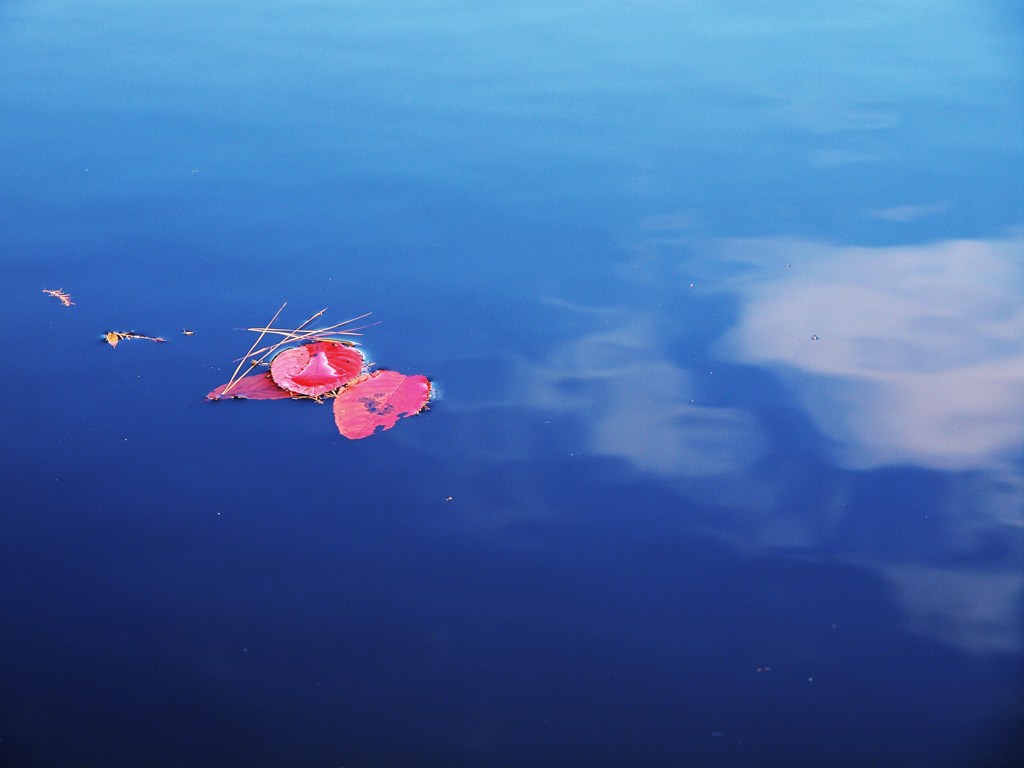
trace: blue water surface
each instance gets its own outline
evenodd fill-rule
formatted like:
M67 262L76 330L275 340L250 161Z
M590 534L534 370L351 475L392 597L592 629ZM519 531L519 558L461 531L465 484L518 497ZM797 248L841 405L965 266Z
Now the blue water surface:
M1015 766L1024 756L1024 21L1015 2L892 2L481 2L11 0L0 4L0 288L3 511L0 515L0 764L7 766L922 766ZM378 366L431 376L439 395L426 412L362 441L339 436L328 403L205 401L283 302L280 324L294 326L326 306L325 324L372 312L362 344ZM111 329L167 338L104 344ZM74 300L67 309L42 289L64 289Z

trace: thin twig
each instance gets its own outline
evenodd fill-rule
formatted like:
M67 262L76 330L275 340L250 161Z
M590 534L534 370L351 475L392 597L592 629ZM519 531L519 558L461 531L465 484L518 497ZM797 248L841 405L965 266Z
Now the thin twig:
M246 357L253 356L265 352L259 359L252 363L252 367L261 364L275 351L283 345L297 338L292 334L288 334L279 342L268 348L262 349L254 353L252 347ZM313 320L321 316L325 313L327 308L326 307L308 318L294 331L296 332ZM261 332L256 342L257 344L265 332ZM268 327L273 323L274 319L268 325Z
M330 338L329 332L339 326L365 317L372 313L367 313L357 318L320 329L312 330L302 333L298 333L299 328L294 330L261 328L250 328L245 330L275 333L284 336L282 340L270 346L251 351L248 356L255 356L266 353L262 359L257 362L261 362L284 344L309 340L326 341L358 346L358 343L348 340ZM370 327L379 323L373 323L350 331L339 332L335 335L362 335L359 330Z
M244 374L239 378L238 375L245 362L256 348L265 334L261 333L250 348L248 353L241 360L232 375L228 383L221 394L226 394L238 381L245 377L248 373ZM268 325L272 325L288 303L285 301L272 318Z
M330 331L355 322L371 315L371 311L361 315L308 333L322 333ZM267 327L248 328L245 330L256 332L260 331L285 335L294 334L310 321L308 320L296 329L282 329ZM355 332L360 329L351 329L353 330L338 332L346 334ZM327 310L323 310L310 318L310 320L322 314ZM363 326L364 328L369 326Z
M307 333L295 335L296 334L285 335L285 338L271 346L262 348L252 353L254 356L259 355L265 351L272 352L284 345L289 343L307 341L325 341L354 346L359 346L358 342L353 341L346 339L337 339L333 338L329 335L324 335L319 331L311 331Z

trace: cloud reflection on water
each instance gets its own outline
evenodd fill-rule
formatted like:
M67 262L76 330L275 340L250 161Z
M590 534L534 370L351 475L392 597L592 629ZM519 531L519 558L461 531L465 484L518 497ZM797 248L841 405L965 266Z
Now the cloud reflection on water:
M1004 467L1017 456L1024 441L1024 315L1022 262L1024 243L1021 239L953 241L918 247L845 247L800 241L769 239L728 241L724 255L758 265L759 276L739 283L740 319L722 346L731 359L770 368L790 384L816 425L838 445L838 462L853 469L907 463L938 469L988 469Z
M761 454L763 440L756 418L740 409L701 406L694 401L691 372L670 359L660 347L650 319L641 315L626 319L561 345L545 360L529 365L522 391L532 407L581 414L588 430L587 451L597 455L623 458L639 470L673 477L702 476L740 472Z
M991 651L1015 652L1020 650L1019 607L1024 581L1018 573L995 573L927 566L916 564L880 568L895 590L897 598L905 608L905 623L908 629L916 634L931 637L978 652Z
M944 536L922 551L894 558L853 551L844 557L876 569L886 577L903 609L907 630L977 651L996 650L1015 652L1021 650L1020 607L1024 578L1013 562L1000 557L982 567L954 562L984 549L986 540L1019 541L1021 492L1019 464L1024 437L1024 240L1018 237L999 240L959 240L912 247L843 247L803 240L763 239L725 241L722 251L727 260L753 267L752 274L728 286L739 299L739 319L722 341L721 350L733 360L769 369L787 383L817 427L830 438L836 463L854 471L904 464L961 473L950 480L971 492L932 513ZM893 520L895 534L905 521Z
M702 281L712 294L734 296L738 313L719 341L718 350L732 361L765 369L789 385L814 426L831 440L818 442L842 471L812 480L813 469L770 434L757 409L765 407L765 396L741 389L714 406L702 403L697 383L708 372L671 349L674 320L655 304L600 310L576 308L588 327L558 345L543 359L520 360L515 399L523 407L573 416L580 428L579 451L620 460L697 503L701 521L680 520L753 553L838 560L882 574L901 608L905 630L974 651L1020 652L1022 641L1019 622L1024 579L1010 554L1020 540L1020 506L1024 493L1017 464L1024 439L1024 308L1022 304L1022 239L1001 240L964 240L912 247L842 247L805 240L726 240L707 249L728 262L724 277ZM891 506L893 518L879 528L876 493L911 491L919 481L936 494L933 501ZM886 466L918 467L944 474L909 475ZM722 260L710 268L722 275Z

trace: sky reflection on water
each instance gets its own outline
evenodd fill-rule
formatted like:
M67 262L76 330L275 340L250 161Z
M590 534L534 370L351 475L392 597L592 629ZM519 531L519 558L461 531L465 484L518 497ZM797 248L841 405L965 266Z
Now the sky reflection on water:
M8 509L0 518L0 634L11 649L0 662L0 762L29 765L469 765L950 766L1018 764L1024 692L1024 451L1024 178L1021 16L1010 2L848 3L523 2L500 8L462 0L384 5L367 2L42 2L0 3L0 253L3 259L3 482ZM289 321L328 306L332 322L373 310L366 349L382 366L431 374L442 394L429 412L362 442L341 439L323 408L309 403L203 403L251 341L238 329L265 322L285 299ZM116 328L168 336L169 343L103 346L100 334ZM69 309L39 291L59 286L77 300Z
M548 306L591 329L556 346L542 359L514 359L510 408L572 418L581 431L573 455L614 458L701 504L723 504L718 521L696 524L747 552L831 552L836 559L872 569L888 582L901 606L904 629L978 652L1020 652L1024 644L1020 624L1024 578L1020 564L1024 486L1018 469L1024 437L1024 323L1021 239L1012 235L1003 239L947 241L923 246L858 247L782 238L686 241L690 257L668 267L675 284L658 290L658 302L589 308L551 299ZM728 298L736 312L709 341L705 364L696 368L678 355L678 325L664 319L669 294L685 304ZM769 419L777 407L798 407L808 420L795 428L818 433L783 437ZM775 470L793 462L792 448L810 441L822 452L801 474ZM886 546L849 536L850 526L889 525L894 543ZM819 485L824 493L811 518L794 502L803 484ZM890 521L878 520L876 494L863 492L872 485L891 489L896 499L883 504ZM725 280L686 283L687 275L718 271L733 265ZM686 217L661 217L652 223L656 230L687 228ZM915 518L926 522L926 540L897 542L915 527ZM817 461L840 470L814 472Z
M912 247L838 247L814 242L783 240L738 241L725 244L721 257L757 267L758 273L738 285L740 321L727 337L724 350L735 360L766 367L785 379L822 432L835 442L838 463L856 468L903 464L950 470L1011 468L1024 446L1024 314L1024 239L1000 240L964 240Z

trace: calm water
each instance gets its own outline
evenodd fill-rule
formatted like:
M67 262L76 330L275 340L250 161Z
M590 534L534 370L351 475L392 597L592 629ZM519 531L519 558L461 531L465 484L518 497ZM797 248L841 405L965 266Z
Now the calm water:
M1013 2L849 3L519 2L508 8L465 2L12 0L0 4L0 207L3 509L0 532L0 764L12 766L1007 766L1024 756L1024 166L1024 18ZM335 431L329 407L306 402L203 402L253 340L242 328L265 322L287 300L282 322L293 326L324 306L330 322L373 311L364 344L379 365L433 377L441 394L429 411L367 440L348 442ZM101 343L110 329L165 336L170 342ZM73 308L40 292L64 288Z

